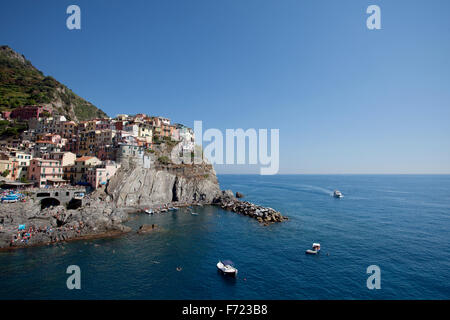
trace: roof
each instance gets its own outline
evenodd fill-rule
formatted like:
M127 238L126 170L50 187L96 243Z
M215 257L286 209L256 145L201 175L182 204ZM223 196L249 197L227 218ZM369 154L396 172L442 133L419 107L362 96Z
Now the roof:
M67 182L69 181L59 178L48 178L47 181L56 182Z
M79 158L78 158L74 161L86 161L94 158L96 157L90 156L84 156Z
M2 185L5 186L21 186L32 185L33 183L29 182L31 183L26 183L14 181L10 181L12 182L6 182Z

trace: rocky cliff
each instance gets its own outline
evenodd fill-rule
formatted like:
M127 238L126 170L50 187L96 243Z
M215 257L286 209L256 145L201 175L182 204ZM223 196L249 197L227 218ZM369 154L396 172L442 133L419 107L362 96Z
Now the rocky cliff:
M124 211L119 209L113 210L110 203L106 200L99 197L86 199L82 207L74 210L70 210L63 206L59 206L48 208L41 210L41 204L30 198L25 202L20 202L8 204L2 204L2 209L0 213L0 250L7 249L25 247L78 239L87 239L120 235L130 231L131 229L123 224L128 218L128 214ZM25 230L19 231L18 226L22 224L25 226Z
M173 202L191 204L196 203L211 204L216 197L220 195L220 189L214 168L208 164L202 164L200 165L172 165L160 166L147 169L140 165L136 165L128 167L124 166L120 168L113 178L109 182L106 192L112 199L116 207L145 207L166 204Z

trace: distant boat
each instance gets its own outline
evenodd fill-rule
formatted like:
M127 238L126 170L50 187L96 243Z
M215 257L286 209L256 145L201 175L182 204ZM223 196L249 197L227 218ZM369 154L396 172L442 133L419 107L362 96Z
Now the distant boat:
M149 209L145 209L145 213L149 214L153 214L153 210Z
M233 266L233 262L228 260L224 260L223 262L221 261L218 262L217 265L218 270L222 272L223 274L232 276L236 276L238 272L238 270Z
M195 212L191 212L191 215L199 215L199 214Z
M172 211L176 211L179 209L176 207L171 207L167 210Z
M319 243L313 243L312 248L313 249L309 249L304 253L309 254L316 254L320 253L320 250L321 248Z
M333 197L338 198L342 198L343 196L343 195L339 190L335 190L333 194Z

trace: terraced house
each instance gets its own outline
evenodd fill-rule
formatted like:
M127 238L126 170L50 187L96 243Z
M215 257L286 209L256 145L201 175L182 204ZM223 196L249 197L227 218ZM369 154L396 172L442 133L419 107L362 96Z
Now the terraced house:
M35 158L31 160L30 165L28 172L28 180L32 181L37 187L54 186L58 186L67 184L67 181L63 179L63 168L60 161L49 159Z

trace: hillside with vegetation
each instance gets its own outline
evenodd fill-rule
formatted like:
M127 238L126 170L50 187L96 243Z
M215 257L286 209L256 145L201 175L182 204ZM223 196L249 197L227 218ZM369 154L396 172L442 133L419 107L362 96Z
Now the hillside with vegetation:
M45 76L43 72L34 67L24 56L16 52L7 46L0 46L0 111L11 111L18 107L28 105L37 105L50 106L57 113L71 120L78 121L93 119L107 116L104 112L74 93L68 88L50 76Z

